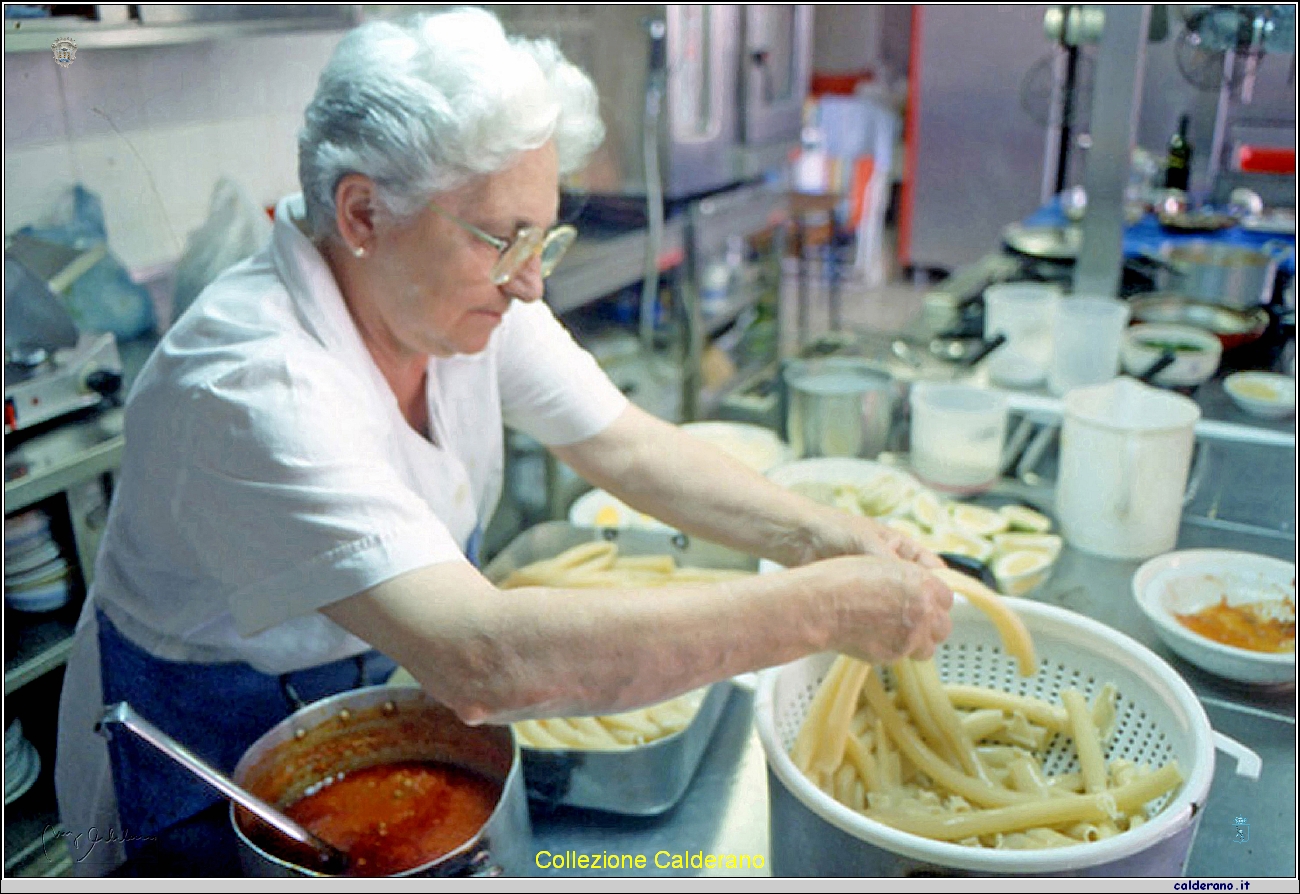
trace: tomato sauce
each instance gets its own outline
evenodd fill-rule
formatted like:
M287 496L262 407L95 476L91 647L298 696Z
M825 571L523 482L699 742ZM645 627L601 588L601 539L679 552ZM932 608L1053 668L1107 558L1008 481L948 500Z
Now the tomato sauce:
M350 855L350 875L387 876L413 869L446 855L475 836L490 817L501 795L500 783L463 768L439 762L407 761L373 766L343 774L285 808L284 812L320 837Z
M1190 614L1175 614L1177 620L1192 631L1220 643L1244 649L1269 653L1286 653L1294 650L1296 627L1294 616L1294 606L1290 604L1290 620L1283 620L1271 615L1263 603L1229 605L1225 596L1220 598L1220 602Z

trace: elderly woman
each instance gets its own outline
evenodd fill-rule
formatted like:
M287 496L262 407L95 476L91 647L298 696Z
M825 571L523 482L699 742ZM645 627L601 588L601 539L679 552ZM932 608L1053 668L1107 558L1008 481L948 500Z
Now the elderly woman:
M215 282L165 336L135 385L125 414L127 452L64 691L57 781L64 825L73 836L97 827L102 843L78 868L97 867L213 803L217 796L126 735L105 744L91 733L103 705L122 700L226 771L255 738L303 701L387 677L397 661L469 724L617 711L645 705L723 678L829 648L875 660L929 655L948 633L952 594L924 569L936 559L872 521L829 510L787 491L630 404L542 304L544 282L575 234L556 223L560 176L577 169L603 136L593 86L548 43L508 39L488 13L458 9L405 27L373 22L345 36L322 76L299 139L301 194L279 203L271 245ZM639 594L538 588L501 593L475 569L476 544L502 492L503 424L526 431L591 483L680 529L790 566L778 574Z

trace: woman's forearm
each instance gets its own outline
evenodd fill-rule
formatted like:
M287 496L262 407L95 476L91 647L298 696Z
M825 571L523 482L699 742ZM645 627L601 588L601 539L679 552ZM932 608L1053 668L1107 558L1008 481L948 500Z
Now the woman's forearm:
M797 494L780 487L721 451L632 406L604 432L582 443L555 449L555 454L587 479L640 511L693 535L789 566L816 558L855 550L826 542L839 534L834 513Z
M403 664L429 692L469 722L502 722L530 717L611 713L651 704L711 682L831 648L871 660L888 660L908 654L928 655L947 632L947 591L915 565L860 555L834 559L779 573L706 584L623 590L496 589L466 563L448 563L414 571L323 610L326 615Z

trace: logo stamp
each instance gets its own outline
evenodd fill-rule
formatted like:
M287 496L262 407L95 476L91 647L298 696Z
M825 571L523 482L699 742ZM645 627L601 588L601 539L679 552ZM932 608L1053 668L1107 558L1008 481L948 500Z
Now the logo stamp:
M1234 836L1233 841L1236 843L1248 843L1250 836L1249 822L1243 817L1239 816L1234 818Z
M68 68L74 62L77 48L76 42L71 37L60 37L51 45L55 63L64 68Z

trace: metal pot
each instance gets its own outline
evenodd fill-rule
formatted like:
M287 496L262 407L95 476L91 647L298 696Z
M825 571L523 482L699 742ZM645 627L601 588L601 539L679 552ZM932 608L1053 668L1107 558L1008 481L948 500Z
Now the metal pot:
M1156 286L1159 291L1175 291L1190 298L1236 308L1247 309L1267 304L1271 301L1279 263L1291 248L1281 242L1270 242L1258 250L1206 240L1196 240L1165 247L1161 254L1167 265L1161 267L1156 274Z
M827 357L789 361L782 370L787 440L797 457L850 456L872 459L887 447L895 410L899 400L898 386L891 375L880 366L861 359L848 357Z
M527 873L531 851L531 832L519 748L508 726L469 727L417 687L386 685L353 690L307 705L269 730L245 752L232 774L234 781L270 803L283 808L304 795L313 786L334 775L398 761L420 760L447 763L475 772L500 783L500 793L494 810L475 836L454 851L398 875L404 876L517 875ZM251 818L232 804L230 817L239 843L240 861L246 875L260 877L298 877L319 875L287 856L270 853L250 837Z

